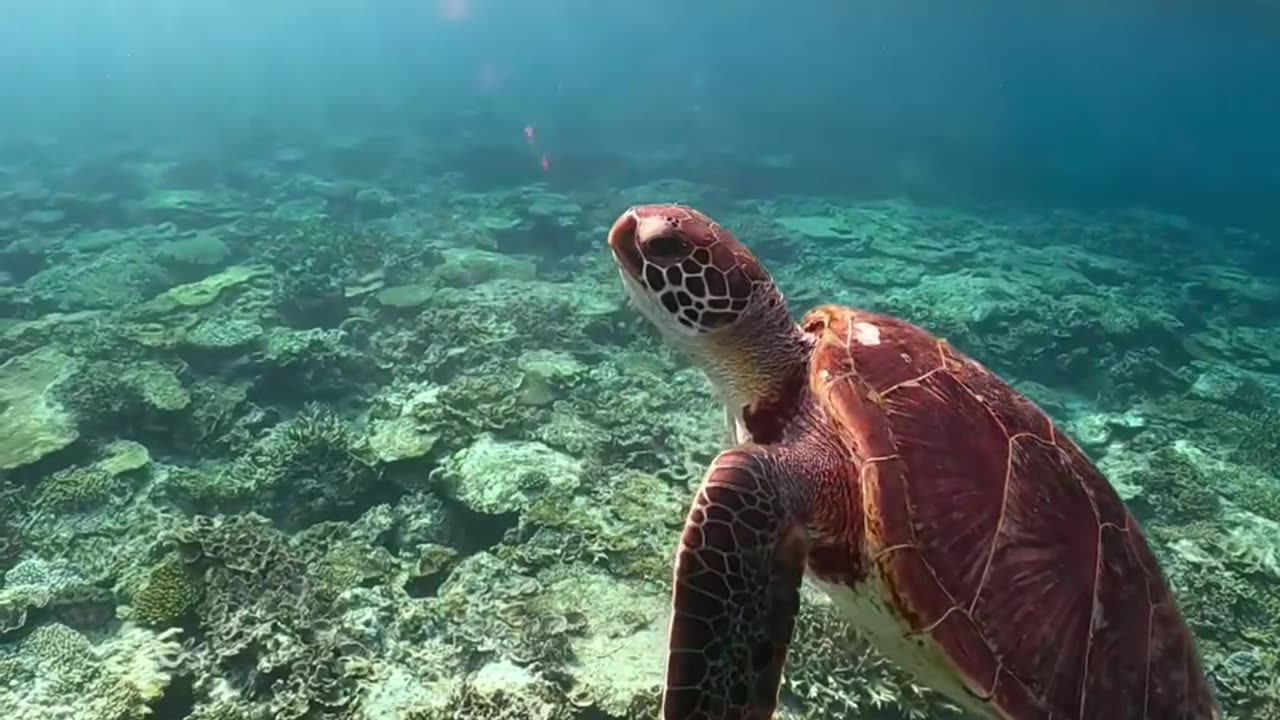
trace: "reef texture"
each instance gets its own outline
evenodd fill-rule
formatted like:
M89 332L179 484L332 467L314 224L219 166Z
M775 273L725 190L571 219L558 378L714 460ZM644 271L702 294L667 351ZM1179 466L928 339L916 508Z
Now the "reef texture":
M841 302L897 314L930 328L1009 378L1082 441L1142 518L1200 641L1229 718L1280 718L1280 340L1274 321L1280 281L1259 275L1262 239L1241 230L1202 228L1165 215L983 212L817 197L727 198L715 188L679 183L558 193L541 184L479 193L451 174L429 184L355 163L359 149L283 150L254 165L215 173L179 149L156 148L113 169L115 194L78 193L74 166L50 180L34 163L0 194L0 700L0 716L71 720L178 719L557 720L652 717L661 678L672 550L693 487L725 438L704 378L666 350L626 306L601 238L626 202L678 200L712 209L766 260L798 314L817 302ZM945 718L952 712L860 641L819 594L807 592L784 689L785 717Z

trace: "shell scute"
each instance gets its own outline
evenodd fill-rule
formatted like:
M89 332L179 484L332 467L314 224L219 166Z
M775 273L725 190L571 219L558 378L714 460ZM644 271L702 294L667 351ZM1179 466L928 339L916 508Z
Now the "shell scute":
M1184 718L1203 720L1217 717L1192 640L1137 523L1102 474L1036 405L984 368L917 327L891 317L826 306L807 315L801 326L815 339L811 385L859 468L868 553L882 582L882 593L908 631L928 640L972 695L997 706L1006 717L1081 720L1088 718ZM854 324L872 324L876 332L854 330Z
M943 351L946 343L910 331L899 322L884 316L827 305L810 310L801 324L809 332L819 336L821 345L834 352L829 357L834 367L830 368L833 374L856 372L860 381L868 388L882 393L899 385L916 381L930 373L943 369L946 358ZM867 333L858 331L859 324L876 328L874 345L864 341Z

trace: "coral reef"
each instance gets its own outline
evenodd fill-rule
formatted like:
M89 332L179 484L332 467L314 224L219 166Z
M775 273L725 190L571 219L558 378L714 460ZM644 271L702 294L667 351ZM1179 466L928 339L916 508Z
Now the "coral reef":
M1238 235L1148 213L995 212L832 197L731 198L721 189L683 181L587 189L534 184L480 193L454 172L426 184L396 161L398 144L348 137L317 148L274 147L261 162L214 174L184 149L158 146L125 163L119 191L89 198L47 187L45 174L1 166L26 188L0 197L0 403L0 712L16 719L119 720L144 716L196 720L618 720L656 714L669 609L671 558L693 488L727 437L705 378L663 347L628 309L600 239L623 204L672 197L724 207L720 217L765 258L798 313L819 302L842 302L901 315L944 336L1024 389L1095 457L1139 515L1177 592L1231 719L1280 717L1280 344L1272 324L1280 283L1250 267L1251 250L1167 249L1172 238L1199 238L1204 246L1237 248ZM823 597L807 589L783 690L782 718L948 718L954 710L890 665L851 630Z

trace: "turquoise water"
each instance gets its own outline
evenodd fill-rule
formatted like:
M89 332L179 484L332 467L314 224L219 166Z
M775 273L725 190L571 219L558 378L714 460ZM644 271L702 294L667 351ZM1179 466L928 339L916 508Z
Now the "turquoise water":
M796 318L826 302L894 315L949 341L1034 401L1096 464L1141 525L1196 641L1225 718L1274 718L1280 706L1280 265L1279 14L1265 4L1021 7L985 2L961 11L935 3L708 3L697 8L614 2L472 0L180 5L90 1L13 4L0 20L0 709L16 720L554 718L558 720L657 717L671 613L672 563L688 508L711 461L730 444L713 384L690 357L669 347L630 302L605 237L632 204L679 202L703 210L733 232L770 272ZM944 692L886 660L816 586L804 585L778 715L795 719L960 717Z

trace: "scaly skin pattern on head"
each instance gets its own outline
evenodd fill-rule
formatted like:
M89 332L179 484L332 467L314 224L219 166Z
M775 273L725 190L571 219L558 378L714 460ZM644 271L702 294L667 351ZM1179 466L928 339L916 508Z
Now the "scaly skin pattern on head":
M756 417L764 418L763 410L795 394L795 388L804 385L810 341L791 318L782 295L767 272L730 232L696 210L678 205L633 206L618 219L609 234L609 243L629 295L640 312L654 324L669 343L692 357L706 370L722 400L735 413L756 405Z
M835 306L818 307L796 325L768 273L732 234L695 209L672 205L631 207L613 224L608 241L630 298L666 339L703 368L738 423L737 445L717 456L696 493L677 552L663 714L664 720L765 720L773 715L797 605L799 579L808 572L884 654L976 716L998 720L1211 720L1220 717L1190 634L1137 526L1106 479L1040 409L985 369L920 328L896 318Z

